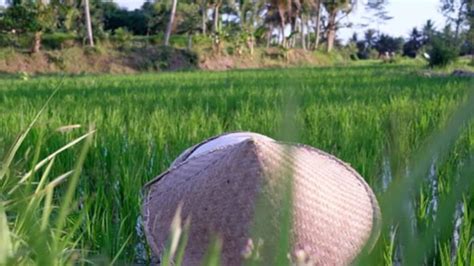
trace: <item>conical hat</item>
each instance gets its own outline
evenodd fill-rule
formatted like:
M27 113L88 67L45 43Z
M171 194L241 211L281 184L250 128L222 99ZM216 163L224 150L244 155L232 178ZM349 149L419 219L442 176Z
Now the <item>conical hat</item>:
M257 215L256 201L262 197L275 204L280 202L271 199L279 192L278 187L284 184L283 166L290 166L292 179L292 243L294 250L304 250L317 265L341 265L350 264L364 247L374 240L379 232L380 211L374 194L362 177L347 164L332 156L309 146L282 143L255 133L242 132L226 134L209 139L187 150L176 159L168 170L146 185L147 193L143 208L144 222L147 239L154 253L159 256L163 251L169 235L171 222L179 205L182 204L182 217L191 217L190 232L184 258L184 265L200 265L214 232L223 239L221 258L222 265L240 265L243 261L242 252L248 245L253 218Z

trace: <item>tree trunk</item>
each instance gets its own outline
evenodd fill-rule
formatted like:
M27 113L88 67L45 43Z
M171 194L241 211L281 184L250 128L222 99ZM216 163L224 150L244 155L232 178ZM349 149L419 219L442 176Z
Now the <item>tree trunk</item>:
M193 45L193 34L189 32L188 33L188 37L187 50L191 50Z
M273 35L273 25L270 25L270 28L267 34L267 43L266 47L268 48L270 47Z
M169 42L174 21L176 10L177 4L177 0L173 0L172 5L172 7L168 24L165 36L164 44L165 46L169 46Z
M309 27L308 20L306 24L307 30L305 37L306 35L306 42L305 40L307 48L307 49L311 49L311 43L309 29Z
M320 0L318 0L316 6L317 10L316 8L315 29L315 38L314 49L317 49L319 45L320 39L320 30L321 12L321 4Z
M296 44L296 35L295 33L298 29L297 30L298 24L297 26L297 21L298 15L297 18L293 20L290 24L290 35L291 37L289 41L290 41L289 47L294 48Z
M249 35L247 38L247 48L249 49L250 55L253 55L254 53L255 39L253 35Z
M94 47L94 42L92 29L92 25L90 13L89 4L89 0L85 0L84 3L84 7L86 22L87 34L88 38L89 46Z
M282 23L281 27L280 25L281 31L281 45L284 47L286 47L286 43L285 28L285 24Z
M284 12L282 9L279 9L279 13L281 26L281 39L282 37L281 45L284 47L286 47L285 27L286 26Z
M242 14L241 6L239 4L236 8L237 17L239 18L239 24L240 30L243 30L244 28L245 23L246 23L245 19Z
M202 34L205 35L207 34L207 8L204 4L202 7Z
M327 41L327 52L331 52L334 46L334 43L336 35L336 23L337 9L336 9L331 12L330 13L328 18Z
M303 14L301 17L300 24L301 22L300 27L301 45L303 50L306 50L306 46L305 37L304 29L306 24L306 20Z
M216 33L219 31L219 13L220 5L218 4L216 4L214 8L214 14L213 14L214 16L213 21L214 23L213 28L213 32Z
M34 33L34 37L31 49L31 53L37 53L39 52L41 48L41 44L42 32L40 31Z

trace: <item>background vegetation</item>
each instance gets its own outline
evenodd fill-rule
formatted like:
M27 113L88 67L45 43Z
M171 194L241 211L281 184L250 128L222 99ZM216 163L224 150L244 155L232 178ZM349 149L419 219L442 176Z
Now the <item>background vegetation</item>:
M44 50L65 49L76 46L100 46L88 51L114 50L129 51L134 48L171 46L175 48L191 50L202 57L228 55L237 56L250 56L245 60L251 60L256 50L274 47L278 50L263 54L284 59L287 52L292 49L300 49L306 51L320 50L330 52L334 50L346 58L352 60L381 58L388 61L396 61L396 57L404 56L413 58L420 55L430 59L430 66L444 66L454 61L459 56L472 55L474 50L473 18L472 1L464 0L440 0L440 9L446 17L446 25L436 29L432 20L428 20L422 29L414 28L408 39L398 36L391 36L389 32L380 32L365 25L367 29L363 36L354 35L347 43L337 38L337 33L341 28L354 27L363 27L345 19L356 8L363 9L371 23L370 26L392 19L386 9L386 1L369 1L365 4L351 0L156 0L146 1L141 8L131 11L121 8L112 1L90 0L66 0L39 1L11 0L5 9L0 10L0 46L34 54Z

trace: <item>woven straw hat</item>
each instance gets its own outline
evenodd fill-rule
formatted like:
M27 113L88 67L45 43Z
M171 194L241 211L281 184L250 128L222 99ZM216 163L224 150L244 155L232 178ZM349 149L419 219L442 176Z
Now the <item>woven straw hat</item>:
M274 209L278 209L281 202L273 199L285 181L284 168L291 168L292 184L292 224L291 237L293 252L303 250L316 265L349 265L366 245L371 245L379 234L380 211L374 194L362 177L347 164L332 156L309 146L282 143L258 134L247 132L225 134L212 138L186 150L174 161L169 169L146 185L147 193L144 203L143 212L146 237L154 253L159 256L163 251L169 235L171 222L178 206L182 203L182 216L191 218L190 232L184 258L184 265L200 265L214 232L223 239L221 258L222 265L239 265L243 263L242 251L248 247L253 218L258 210L256 202L262 198L274 205ZM273 219L268 219L269 226L275 225Z

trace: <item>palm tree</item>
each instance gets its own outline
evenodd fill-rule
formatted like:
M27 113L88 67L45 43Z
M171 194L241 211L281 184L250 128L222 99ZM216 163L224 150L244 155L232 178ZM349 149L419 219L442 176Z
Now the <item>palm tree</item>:
M320 26L321 18L321 6L322 0L314 0L314 4L313 11L315 15L315 23L314 21L315 28L314 30L315 34L315 38L314 49L317 49L319 45L320 40L320 36L321 24Z
M436 30L433 21L430 19L426 21L426 22L422 29L423 39L424 44L428 44L431 40Z
M50 5L44 0L41 0L34 3L32 2L24 4L19 3L19 5L25 5L26 8L32 10L37 10L31 14L34 17L28 19L32 19L31 29L34 29L34 34L33 43L31 49L31 53L35 53L39 52L41 47L42 41L42 36L44 31L48 29L55 29L57 21L56 18L55 10L54 6Z
M368 29L364 34L364 39L366 44L369 49L374 47L377 40L377 35L376 31L372 29Z
M222 6L223 2L222 0L210 0L210 4L213 8L213 30L214 34L218 33L219 29L220 10L221 6Z
M336 19L339 12L341 11L347 14L352 11L352 6L355 2L355 0L323 0L323 5L326 10L328 14L327 37L327 51L329 52L333 49L336 36L337 27L337 23Z
M200 6L201 18L201 31L203 35L205 35L207 34L207 30L208 12L208 1L206 0L198 0L199 8Z
M176 12L177 2L177 0L173 0L172 2L172 6L169 20L166 31L164 43L165 46L169 46L169 42L173 25Z
M84 0L84 7L86 23L87 33L89 44L89 46L94 47L93 33L92 28L92 24L91 20L89 4L89 0Z
M292 9L291 6L291 0L271 0L269 9L273 9L278 14L278 18L280 23L281 36L282 40L282 46L286 48L286 42L285 29L287 22L287 17L289 12L290 14Z

